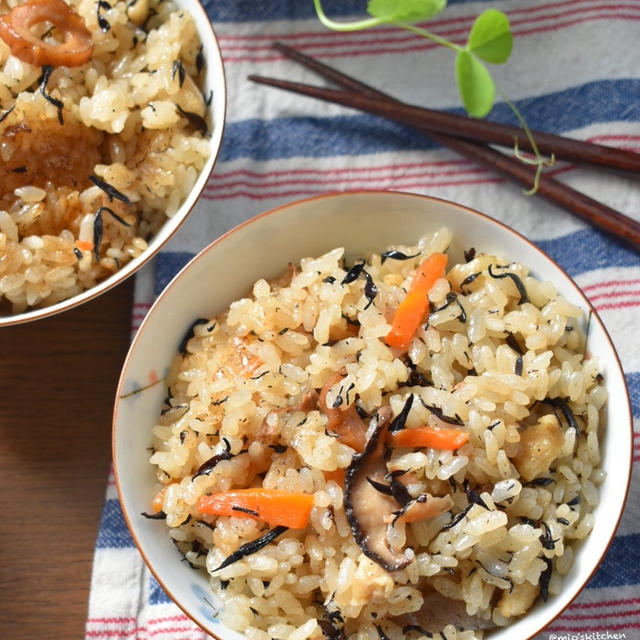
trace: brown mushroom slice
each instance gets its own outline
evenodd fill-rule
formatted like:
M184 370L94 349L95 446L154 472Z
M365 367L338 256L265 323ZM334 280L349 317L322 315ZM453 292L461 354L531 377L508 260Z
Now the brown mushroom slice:
M395 553L388 545L386 539L387 526L385 519L389 516L393 517L398 508L398 504L393 497L379 491L373 484L385 484L386 469L384 440L392 414L390 407L386 406L380 409L374 418L377 422L362 454L354 456L345 477L344 508L355 540L365 555L389 572L405 568L411 560L407 555Z
M466 602L449 598L431 588L423 590L424 603L420 610L412 613L404 614L390 619L404 629L408 627L419 628L424 631L431 633L439 633L446 625L451 624L458 628L475 630L490 629L496 626L491 619L482 618L478 615L469 615L466 610Z

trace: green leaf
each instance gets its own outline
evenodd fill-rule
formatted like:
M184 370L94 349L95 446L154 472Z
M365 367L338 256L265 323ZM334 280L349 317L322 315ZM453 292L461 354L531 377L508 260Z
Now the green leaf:
M395 21L408 23L426 20L440 13L446 6L448 0L369 0L367 7L367 12L372 16L386 22L393 22Z
M455 74L459 92L466 111L473 117L482 118L488 114L493 105L495 97L495 85L488 71L482 62L467 50L457 52L455 66Z
M488 9L478 16L472 25L466 49L487 62L498 64L506 62L512 51L513 40L508 19L505 14L494 9Z

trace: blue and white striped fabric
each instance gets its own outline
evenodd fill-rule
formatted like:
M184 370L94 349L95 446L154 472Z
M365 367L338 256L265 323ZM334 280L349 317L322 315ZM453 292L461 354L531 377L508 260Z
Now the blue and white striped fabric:
M427 140L401 124L249 83L245 77L253 73L318 83L317 78L281 56L269 46L277 39L409 102L452 111L461 111L454 83L452 53L398 29L388 28L345 34L327 31L318 23L311 0L206 0L205 5L216 29L226 65L228 89L228 120L220 158L196 210L154 263L137 276L132 329L136 329L154 297L189 258L223 232L257 214L293 200L325 192L367 188L411 191L450 199L486 212L534 240L578 282L599 312L620 353L632 399L635 428L635 466L640 460L640 349L638 313L640 306L640 256L541 199L524 197L521 188ZM640 0L514 0L507 2L453 0L440 17L428 24L431 30L453 41L463 41L474 17L490 6L507 12L515 38L513 58L495 73L502 92L515 102L533 128L640 151ZM207 637L166 596L151 577L127 532L111 477L96 546L86 638L121 639L195 640ZM539 637L602 637L637 638L640 634L640 482L636 468L628 504L610 551L579 599ZM558 162L550 172L580 190L633 217L640 218L640 188L637 177ZM364 0L325 0L328 15L345 18L363 15ZM502 99L489 117L513 123L514 118Z

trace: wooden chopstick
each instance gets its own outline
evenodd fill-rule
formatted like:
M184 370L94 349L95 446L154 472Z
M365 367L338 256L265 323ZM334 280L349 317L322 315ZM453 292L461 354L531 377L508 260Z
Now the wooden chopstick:
M640 223L575 190L552 177L542 174L537 193L629 245L633 247L636 251L640 250ZM336 93L343 93L350 96L359 95L378 102L387 104L389 108L404 104L390 96L335 69L280 43L274 43L274 47L288 57L349 91L338 91L259 76L248 76L251 80L313 97L319 97L317 92L332 96ZM440 133L420 125L411 124L418 130L438 143L505 175L528 187L532 186L535 176L535 169L490 147L450 135ZM333 102L332 98L321 98ZM346 103L340 99L339 104ZM567 140L558 136L552 137ZM591 146L587 142L581 144ZM309 86L313 91L309 92Z
M256 75L250 75L249 80L304 94L308 96L382 116L395 121L481 142L513 147L516 141L520 149L533 151L530 141L520 127L453 114L411 105L395 100L379 101L380 94L376 95L368 94L356 89L349 92L300 83L274 79ZM582 141L534 130L532 133L540 152L546 155L554 154L560 158L582 161L614 168L640 172L640 154L626 150ZM302 64L305 57L298 52L296 60ZM278 43L278 48L283 53L290 49Z

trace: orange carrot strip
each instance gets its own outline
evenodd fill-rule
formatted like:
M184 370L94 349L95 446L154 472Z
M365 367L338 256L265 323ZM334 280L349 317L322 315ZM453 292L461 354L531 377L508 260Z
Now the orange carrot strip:
M469 436L467 432L462 430L441 428L437 429L425 426L417 428L406 428L391 434L388 439L393 447L425 447L442 450L456 450L463 446L469 440Z
M201 496L198 500L198 508L203 514L254 518L261 519L274 526L284 526L297 529L306 527L309 521L310 514L314 499L311 494L295 493L282 490L259 488L248 488Z
M163 487L162 489L157 492L153 499L152 504L153 513L157 513L161 511L163 507L164 494L167 487Z
M9 47L13 55L23 61L36 66L44 65L74 67L83 65L90 60L94 47L91 34L85 24L84 19L77 14L62 0L31 0L16 7L8 14L0 17L0 37ZM41 40L32 30L34 26L43 23L52 23L65 40L59 44L52 44Z
M89 241L83 241L79 240L75 243L77 247L77 248L81 250L82 251L92 251L94 247L94 243Z
M428 294L437 280L443 276L447 262L447 255L440 253L433 253L420 264L410 286L408 293L399 305L392 320L392 327L386 338L386 342L389 346L406 349L415 333L429 305Z

